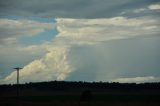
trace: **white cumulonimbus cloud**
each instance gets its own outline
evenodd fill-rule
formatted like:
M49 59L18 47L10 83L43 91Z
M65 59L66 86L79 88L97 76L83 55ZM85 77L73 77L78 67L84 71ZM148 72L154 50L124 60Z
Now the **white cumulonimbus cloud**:
M63 80L65 80L70 74L76 70L77 70L78 66L75 66L75 64L76 60L70 59L72 48L76 46L80 46L82 47L87 45L94 46L98 44L104 45L103 44L104 42L117 39L126 39L130 38L147 36L156 35L159 33L159 27L158 23L159 20L147 18L148 17L138 18L137 18L115 17L111 18L99 19L72 19L60 18L56 19L56 26L58 33L56 37L46 46L48 53L40 59L32 61L32 62L25 66L24 67L20 72L20 77L22 83L26 82L37 81ZM11 74L7 76L4 80L5 83L14 83L15 81L16 76L16 72L12 72ZM83 61L78 64L82 67L84 66Z

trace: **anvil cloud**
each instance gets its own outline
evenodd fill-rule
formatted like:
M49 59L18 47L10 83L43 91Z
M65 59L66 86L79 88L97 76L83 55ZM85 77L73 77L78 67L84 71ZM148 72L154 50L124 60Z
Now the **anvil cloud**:
M57 18L56 21L56 26L58 33L58 35L53 39L54 40L47 45L46 44L46 48L48 52L41 58L33 61L24 67L25 68L21 70L21 82L39 81L60 80L64 80L70 77L75 72L83 67L88 67L87 64L83 64L87 61L83 58L79 59L82 55L80 54L76 54L77 61L74 57L75 55L73 51L77 51L76 50L77 47L81 47L81 51L82 50L88 46L89 47L88 52L92 57L85 57L89 60L93 57L99 57L103 58L101 56L102 54L104 59L105 57L104 53L108 53L107 50L102 51L104 52L99 51L98 45L101 45L101 47L105 47L106 46L106 42L111 41L128 39L143 38L149 37L150 38L157 36L160 33L158 29L160 28L158 24L159 20L147 18L148 17L138 18L115 17L114 18L94 19L73 19ZM13 72L5 78L4 82L14 83L13 82L16 77L16 72ZM98 63L96 67L102 67L95 73L98 73L102 71L106 71L107 67L105 67L105 63ZM92 53L92 51L96 51L97 49L99 54ZM120 77L115 75L116 76L112 76L113 78ZM102 79L97 77L96 81L97 80L101 80ZM100 62L99 58L98 60L94 60ZM82 72L87 70L81 70ZM127 64L126 65L128 68ZM96 79L91 79L94 80Z

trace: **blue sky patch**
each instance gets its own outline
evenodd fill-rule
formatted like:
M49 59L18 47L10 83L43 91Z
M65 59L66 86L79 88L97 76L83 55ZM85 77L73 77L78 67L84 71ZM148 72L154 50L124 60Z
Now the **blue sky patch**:
M31 36L26 36L18 38L18 42L21 44L31 45L34 44L40 44L46 41L52 41L53 39L57 34L57 33L56 29L46 29L45 31L37 35Z

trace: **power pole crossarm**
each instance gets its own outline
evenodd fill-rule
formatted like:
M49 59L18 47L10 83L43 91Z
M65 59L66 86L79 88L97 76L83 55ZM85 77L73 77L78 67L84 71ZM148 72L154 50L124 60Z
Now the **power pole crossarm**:
M13 68L17 70L17 86L19 83L19 70L23 68L18 67L17 68Z
M19 83L19 70L23 68L18 67L17 68L13 68L17 70L17 86Z
M16 69L17 73L17 96L19 99L19 70L23 68L18 67L13 69Z

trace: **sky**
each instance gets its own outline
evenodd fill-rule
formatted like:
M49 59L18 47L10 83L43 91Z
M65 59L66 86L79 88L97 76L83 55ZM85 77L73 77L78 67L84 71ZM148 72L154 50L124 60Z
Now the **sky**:
M0 0L0 84L16 83L16 71L12 68L19 67L24 67L20 72L20 83L36 82L57 80L74 81L96 81L117 82L128 83L159 82L160 80L160 29L160 0Z

